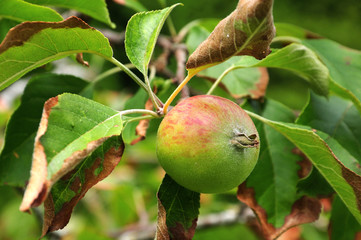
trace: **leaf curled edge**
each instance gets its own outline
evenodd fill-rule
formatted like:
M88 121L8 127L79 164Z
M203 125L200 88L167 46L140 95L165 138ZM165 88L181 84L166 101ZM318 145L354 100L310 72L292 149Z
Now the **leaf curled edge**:
M44 150L44 148L40 142L40 138L44 135L47 129L48 121L52 107L56 106L58 102L58 96L51 98L44 104L44 108L38 130L35 140L34 148L32 165L30 174L31 176L22 202L20 207L20 211L28 211L33 206L39 206L45 199L47 195L50 183L47 179L47 162Z
M315 198L304 196L297 200L293 205L290 214L286 216L284 225L279 228L275 228L272 224L268 223L267 214L265 210L256 202L255 195L253 188L247 188L246 183L243 183L238 187L237 198L252 208L256 215L257 215L258 223L256 226L265 239L270 240L278 238L284 232L294 226L298 225L312 222L317 220L320 214L321 210L321 204L319 200Z
M95 132L103 129L97 127L101 125L102 126L110 121L105 121L95 124L88 130L84 129L85 133L68 142L63 142L67 145L61 149L56 156L63 159L57 159L54 157L49 160L46 155L46 152L42 139L46 135L48 131L50 115L54 112L65 111L70 111L62 104L76 101L88 103L93 101L72 94L63 94L50 99L45 103L42 117L38 131L35 140L32 166L30 179L21 204L20 209L22 211L27 211L32 207L38 206L45 200L54 184L62 177L77 166L80 162L108 139L113 136L120 134L122 127L116 125L104 133L102 131L101 136L97 135L92 136L89 140L89 134L93 134ZM113 121L115 116L118 116L117 112L112 110L112 114L116 114L105 120ZM79 142L83 137L87 142ZM93 107L98 107L98 102L97 105L90 105ZM53 149L50 151L58 151ZM53 129L55 126L51 125Z
M186 65L187 69L197 69L201 70L220 63L235 55L249 55L259 59L266 57L270 52L270 44L275 34L275 27L273 21L272 9L273 5L273 0L256 0L252 1L248 0L240 0L235 11L233 12L219 23L210 35L194 52L189 58Z
M62 184L59 184L60 190L64 191L71 190L75 195L68 199L55 196L53 193L49 194L44 203L45 208L43 229L42 232L42 236L44 236L48 233L65 227L69 221L72 212L75 206L84 196L88 190L98 182L107 177L114 169L120 161L124 150L124 144L122 141L120 136L115 136L109 139L101 146L97 149L94 153L99 149L104 157L93 154L83 161L89 161L89 164L83 164L61 178L60 181L65 182L66 189L62 188ZM58 188L56 182L52 188ZM97 173L98 168L101 168L101 172Z
M333 151L323 138L328 136L320 131L315 131L301 125L271 121L251 112L246 111L248 114L257 119L270 126L279 132L292 142L297 147L301 150L319 171L336 192L359 223L361 224L361 176L357 174L359 170L351 169L355 167L344 164L348 161L343 155ZM322 134L324 137L320 138Z
M158 218L156 238L157 240L180 239L191 240L194 236L198 218L200 203L200 194L187 189L179 185L166 174L160 187L157 194L158 200Z

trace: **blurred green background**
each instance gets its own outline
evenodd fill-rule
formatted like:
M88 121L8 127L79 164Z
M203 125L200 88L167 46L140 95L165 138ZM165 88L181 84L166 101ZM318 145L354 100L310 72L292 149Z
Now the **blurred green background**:
M52 240L60 236L64 239L113 239L123 231L134 229L140 229L156 220L157 208L155 195L164 173L157 164L155 153L155 137L158 121L154 121L148 133L147 139L134 146L127 145L126 151L121 163L109 177L89 192L76 208L68 226L57 235L52 236ZM341 43L346 46L357 49L361 49L361 0L325 0L313 1L275 0L274 9L274 18L275 22L291 23ZM21 191L3 185L0 189L0 240L38 239L41 228L35 213L31 215L18 212L21 199ZM185 6L178 7L172 12L171 16L177 31L192 20L202 18L225 18L235 7L238 1L206 0L167 0L167 6L181 1ZM302 109L308 96L308 89L305 83L287 72L272 69L270 73L270 83L266 96L279 100L296 110ZM99 84L96 95L98 101L120 109L125 103L136 91L136 85L128 80L119 82L118 78L126 78L121 74L107 78ZM194 239L238 239L242 238L252 240L257 238L249 229L239 223L232 225L198 231ZM202 203L201 214L207 214L221 212L227 209L238 207L239 203L233 192L225 194L213 195L206 195L202 197ZM117 24L117 32L124 31L127 21L135 12L129 8L107 0L112 21ZM303 238L311 240L327 239L326 226L316 228L312 225L304 226ZM3 130L10 114L16 106L17 102L9 108L0 106L0 123ZM123 44L113 45L115 56L123 62L127 63ZM162 8L160 1L139 0L149 10ZM97 58L90 58L91 63L98 63L95 72L101 72L108 68L110 64L102 62ZM89 19L85 20L95 27L104 28L103 24ZM163 33L168 34L167 28L164 27Z

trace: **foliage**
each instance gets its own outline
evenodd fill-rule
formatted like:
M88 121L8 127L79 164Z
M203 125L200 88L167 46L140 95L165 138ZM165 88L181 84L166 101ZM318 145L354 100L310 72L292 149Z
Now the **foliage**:
M274 23L274 17L286 8L269 0L236 1L225 8L230 16L222 19L194 19L194 16L214 17L208 7L225 3L216 1L201 7L208 11L204 16L197 1L172 1L102 0L84 1L0 0L0 90L0 120L4 142L0 158L0 220L0 238L11 239L36 238L40 236L50 239L68 234L78 239L113 239L132 234L136 238L177 239L202 239L245 236L249 239L275 239L281 236L288 240L293 233L300 239L351 239L359 236L361 229L361 52L289 23ZM238 188L222 194L199 194L181 186L160 168L155 155L155 138L161 120L181 98L203 94L218 95L236 102L251 116L258 130L260 139L260 156L254 171ZM29 80L16 106L6 106L2 101L21 80ZM305 89L295 104L287 97ZM15 220L20 218L29 236L15 229L21 224ZM77 16L66 17L69 9L77 11ZM18 212L19 205L21 211L34 213L37 218ZM70 233L55 231L66 227ZM42 220L42 231L35 225ZM118 18L119 12L125 14Z

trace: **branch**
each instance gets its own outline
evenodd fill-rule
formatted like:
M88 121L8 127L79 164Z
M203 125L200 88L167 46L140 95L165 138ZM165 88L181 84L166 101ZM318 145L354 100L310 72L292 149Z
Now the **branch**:
M183 44L178 44L174 46L176 47L175 51L175 57L177 62L177 66L176 79L178 84L180 84L183 80L185 77L185 66L187 58L187 50L185 45ZM187 98L190 96L190 92L188 87L186 86L182 88L181 95L181 99Z
M219 213L210 214L199 218L197 226L197 230L220 226L232 225L238 223L246 223L251 218L255 218L253 211L247 207L237 208L229 209ZM116 232L109 234L116 239L122 240L123 239L130 239L139 240L154 239L156 231L156 223L152 223L147 225L141 224L135 224Z

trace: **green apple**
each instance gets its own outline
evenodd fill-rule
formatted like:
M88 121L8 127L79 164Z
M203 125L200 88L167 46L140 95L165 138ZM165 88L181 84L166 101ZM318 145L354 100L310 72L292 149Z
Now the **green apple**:
M159 127L157 135L157 156L160 164L168 174L179 184L193 191L204 193L218 193L228 191L242 183L249 175L255 166L257 162L259 154L259 136L256 128L253 122L246 112L239 106L233 102L227 99L215 96L203 95L186 98L173 108L164 118Z

